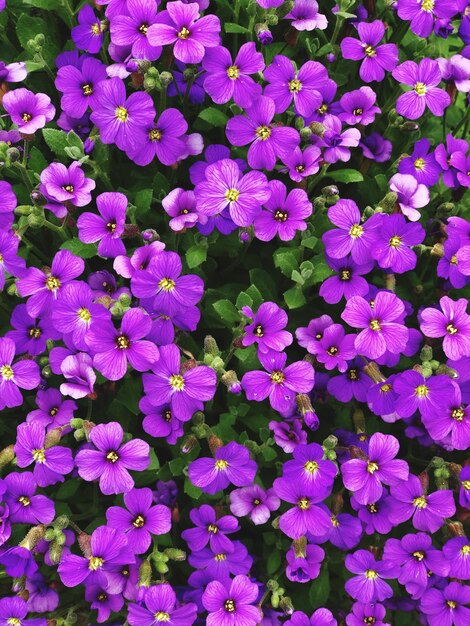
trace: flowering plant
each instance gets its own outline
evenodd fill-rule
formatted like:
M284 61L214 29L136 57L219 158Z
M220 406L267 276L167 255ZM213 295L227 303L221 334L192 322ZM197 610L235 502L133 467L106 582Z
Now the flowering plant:
M470 3L466 0L179 0L0 0L0 411L0 623L9 626L60 626L92 624L250 626L470 625L470 313L470 155Z

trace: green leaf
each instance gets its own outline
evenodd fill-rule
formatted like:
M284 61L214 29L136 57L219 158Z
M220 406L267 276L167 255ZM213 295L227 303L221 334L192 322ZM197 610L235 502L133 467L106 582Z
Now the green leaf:
M252 306L257 309L264 300L263 296L258 288L254 285L250 285L250 287L246 290L246 294L252 299Z
M269 555L266 561L266 567L268 576L273 576L281 566L281 554L280 550L270 550Z
M286 303L289 309L296 309L304 305L306 301L305 297L299 285L284 292L283 296Z
M150 463L146 471L157 470L161 467L160 466L159 460L154 449L150 447Z
M54 129L44 128L42 131L44 139L49 148L59 157L65 158L67 155L64 148L68 145L67 139L67 135L63 131Z
M322 261L315 265L312 274L313 284L317 283L322 282L334 274L334 271L328 266L326 262Z
M245 292L241 292L238 296L236 302L236 308L240 310L245 306L251 307L253 303L253 301L251 297Z
M306 237L301 240L301 245L309 249L314 249L318 241L318 238L314 236L309 236L311 237Z
M215 309L219 316L225 323L229 327L231 327L240 320L240 316L238 311L234 304L230 301L226 299L222 299L217 301L212 304L213 308Z
M68 132L67 137L67 142L70 147L75 147L80 149L83 155L84 151L83 143L80 137L72 130Z
M225 23L224 28L226 33L228 33L249 34L250 33L249 29L238 24L234 23Z
M76 237L72 238L72 239L65 242L61 245L61 249L66 249L83 259L88 259L93 257L97 255L97 248L96 244L86 244L82 242Z
M24 11L18 19L16 25L16 33L23 49L28 51L28 41L35 38L39 33L45 36L45 42L42 51L45 60L52 66L56 57L60 51L57 43L60 39L56 30L54 18L47 21L39 17L29 15Z
M205 109L199 114L198 118L199 118L215 127L225 127L229 118L222 112L214 107L210 107Z
M181 476L183 472L183 470L186 465L186 460L180 457L178 458L172 459L168 464L172 475L175 476Z
M348 183L360 182L364 180L363 175L359 171L351 169L343 169L338 171L328 172L328 177L335 181L335 182Z
M135 215L137 219L142 220L150 210L151 205L153 197L153 189L140 189L135 195L134 203L136 204Z
M28 165L31 170L38 174L42 172L42 170L46 168L49 163L36 146L33 146L30 152Z
M195 499L197 500L201 497L202 493L202 490L198 487L194 485L190 482L189 478L186 478L184 484L184 493L186 493L191 499Z
M292 273L291 278L292 280L300 285L304 285L305 284L305 280L303 276L296 270L293 270Z
M78 479L71 479L67 480L62 484L60 486L55 495L55 498L59 500L67 500L75 495L78 490L82 484L82 480Z
M309 597L312 609L316 609L326 604L330 594L330 580L327 566L323 566L320 573L319 577L314 580L310 586Z
M292 272L298 268L297 258L291 250L281 248L275 251L273 256L275 266L279 268L284 275L290 278L292 274Z
M255 286L258 292L261 293L264 298L270 300L275 300L277 293L277 286L275 282L268 272L258 268L254 268L249 271L249 275L252 286ZM246 291L253 299L255 305L255 298L252 293L250 288Z
M203 241L206 245L200 244L195 244L188 249L185 255L187 264L190 269L194 268L202 264L207 258L207 242Z

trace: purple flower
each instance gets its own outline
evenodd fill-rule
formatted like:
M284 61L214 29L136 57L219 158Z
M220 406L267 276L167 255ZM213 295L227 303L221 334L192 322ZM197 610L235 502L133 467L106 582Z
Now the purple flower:
M295 0L294 6L290 12L284 18L292 20L292 25L296 30L303 31L310 31L317 28L323 30L327 28L328 22L325 15L318 13L319 8L317 0Z
M207 222L208 217L198 211L195 195L193 191L186 191L180 188L175 188L162 200L163 208L172 218L169 223L171 229L177 232L182 232L185 228L189 228L193 226L198 222L203 223Z
M330 163L335 163L338 161L346 162L350 160L351 154L349 148L358 146L361 138L361 134L359 130L354 128L347 129L343 131L341 120L334 115L327 115L322 122L325 129L320 136L312 135L312 143L324 149L323 154L325 162Z
M397 6L398 16L403 20L407 20L411 21L410 26L412 32L421 37L426 38L431 34L434 24L435 18L452 18L455 14L456 10L452 2L449 4L446 0L397 0Z
M36 495L36 489L37 485L31 472L21 472L23 473L12 472L6 476L4 480L7 490L3 497L4 502L9 507L10 521L13 524L50 524L55 516L54 503L50 499L43 495Z
M320 169L321 153L320 149L316 146L308 146L303 152L300 147L296 147L294 151L282 158L283 163L286 165L291 181L300 182L307 177L317 173Z
M231 144L235 146L243 146L250 144L247 157L250 167L257 169L273 170L278 157L283 158L295 149L301 140L297 130L284 126L273 125L272 121L275 114L275 102L270 98L263 96L246 109L246 115L238 115L228 121L226 128L226 135Z
M46 626L47 622L46 618L38 618L26 619L29 609L24 599L20 597L3 597L0 601L0 623L6 625L13 624L17 624L21 626Z
M86 481L92 481L99 478L99 483L102 493L106 495L129 492L134 486L134 482L127 470L144 471L150 463L149 448L147 443L139 439L133 439L122 445L124 433L121 425L116 422L111 422L106 424L100 424L92 428L89 437L93 447L84 448L78 452L75 460L79 475Z
M288 320L286 312L273 302L264 302L259 307L255 315L251 308L247 306L242 307L242 311L244 315L252 320L252 323L244 327L244 335L241 342L245 346L249 346L256 342L259 351L265 353L271 350L281 352L293 342L292 334L284 329L287 324Z
M16 349L15 343L11 338L3 337L0 341L0 409L17 407L22 405L23 401L22 395L19 389L25 389L29 390L38 387L40 380L40 374L38 365L33 361L28 359L19 361L13 364Z
M141 554L147 551L151 544L152 535L160 535L168 533L171 529L171 513L169 507L162 505L152 506L153 496L151 489L147 488L138 489L134 488L124 494L124 502L126 509L118 506L109 507L106 512L107 526L123 531L126 535L129 545L136 554Z
M35 463L33 473L34 479L40 487L45 487L60 482L64 482L64 475L70 473L74 467L71 449L65 447L56 445L52 446L46 441L46 433L44 425L34 422L19 424L17 431L17 437L14 449L17 459L17 466L23 468Z
M357 458L349 460L342 464L341 468L344 486L354 493L355 499L362 504L374 503L381 497L383 490L382 484L393 485L408 478L409 470L408 465L404 460L395 459L399 449L399 442L394 436L374 433L370 439L367 458Z
M442 76L445 81L452 81L459 92L468 93L470 90L470 60L460 54L456 54L447 59L443 58L437 59L441 69Z
M38 390L35 401L38 408L29 412L26 418L27 422L32 422L41 424L48 427L48 430L66 425L74 416L74 412L77 408L76 403L72 400L65 400L57 389L51 388L44 390Z
M365 505L360 504L353 495L350 501L352 508L358 512L358 517L363 524L366 534L370 535L376 532L380 534L388 534L393 526L392 522L389 519L389 514L392 504L392 499L386 495L382 495L380 499L373 503L369 503Z
M79 25L73 28L71 32L72 39L78 49L87 51L92 54L96 54L100 51L103 40L103 32L100 20L95 15L90 5L84 5L78 14L78 21Z
M63 93L61 100L61 107L67 114L76 119L81 118L85 113L89 105L92 109L96 103L96 87L99 83L107 78L106 67L98 59L82 57L83 61L79 67L72 65L66 65L59 68L55 82L57 89Z
M394 578L398 575L399 569L393 562L387 561L376 561L373 555L368 550L357 550L356 552L347 555L345 561L346 568L355 575L345 583L345 590L355 599L365 603L380 602L393 596L393 589L382 579L387 578Z
M342 402L349 402L353 397L360 402L366 402L368 388L373 384L371 379L362 372L364 364L361 359L357 358L350 362L345 373L330 379L327 384L327 391L337 399Z
M294 482L304 484L324 499L330 494L337 471L335 464L331 461L323 458L324 454L323 448L319 444L313 443L308 445L298 444L293 451L293 459L284 463L283 468L283 474L284 478L290 479Z
M112 594L108 593L101 585L89 585L85 591L85 598L90 604L91 609L97 610L98 614L97 621L99 623L105 622L109 619L111 612L119 612L123 606L124 602L124 599L120 593Z
M15 330L8 331L5 336L10 338L15 342L17 354L26 353L32 356L36 356L46 351L47 340L61 340L62 334L56 330L52 324L51 320L46 318L38 319L29 315L25 304L21 304L16 306L11 315L10 323Z
M307 443L307 433L302 428L302 423L300 419L294 419L293 421L289 422L270 421L268 425L273 432L274 441L285 453L292 453L299 444Z
M165 244L159 241L155 241L147 245L145 245L136 249L132 254L130 258L125 255L121 255L115 258L113 264L113 268L119 275L129 279L140 269L147 269L151 259L158 255L165 248Z
M117 192L104 192L95 199L100 216L87 212L81 214L77 221L77 226L79 230L79 237L82 242L87 243L93 243L99 240L98 249L98 254L104 257L113 258L126 252L125 247L120 238L124 231L124 227L128 202L124 194Z
M361 225L361 217L359 209L353 200L342 199L328 209L328 218L338 228L325 232L322 238L324 244L328 255L333 258L337 259L341 259L351 253L353 261L359 264L364 264L371 260L371 248L375 241L376 237L375 228L378 226L373 222L366 221Z
M430 147L430 143L428 139L424 138L416 142L411 156L401 159L399 163L398 170L400 174L409 174L415 177L418 182L424 184L429 187L436 184L440 178L441 168L435 158L434 151L428 154Z
M61 290L64 286L83 272L84 268L84 261L67 250L60 250L53 258L50 270L44 272L35 267L30 267L22 278L17 282L17 287L18 291L22 297L31 296L26 303L28 313L33 317L35 317L49 313L53 307L55 302L60 296Z
M470 608L463 606L470 603L470 587L461 584L457 582L452 582L442 589L432 588L425 592L420 603L420 608L425 615L430 626L453 626L464 626L470 621Z
M358 61L363 59L359 71L361 79L365 82L382 81L385 76L385 72L390 72L395 68L398 63L398 47L393 43L378 45L385 35L385 27L382 21L376 20L370 23L363 22L357 23L357 30L360 40L350 37L345 37L341 42L341 51L344 58Z
M63 557L57 569L62 582L67 587L74 587L82 583L88 585L101 585L108 593L120 593L120 586L116 574L122 565L134 562L134 556L128 546L126 536L121 531L104 526L100 526L92 532L89 548L85 552L85 556L78 556L70 553Z
M146 374L142 377L145 391L151 400L155 399L159 405L170 404L172 414L178 419L184 422L190 420L195 411L203 409L203 402L213 399L216 387L216 373L210 368L204 365L182 369L179 349L174 343L160 347L160 358L152 368L153 374Z
M425 58L420 61L419 65L412 61L406 61L394 69L392 73L393 77L399 82L413 87L413 89L399 96L396 106L397 112L401 115L409 119L414 120L420 118L423 114L427 105L434 116L442 116L445 109L451 104L451 97L444 91L436 86L442 81L441 72L437 61Z
M445 295L440 300L440 307L442 311L431 307L424 309L421 313L421 322L420 327L424 335L428 337L444 337L443 342L443 348L444 352L449 359L457 360L465 356L470 356L470 317L466 312L468 301L464 298L454 301Z
M291 477L284 477L275 479L273 486L277 495L281 500L296 505L281 515L279 519L279 527L284 534L295 540L303 536L308 532L317 537L323 535L329 530L331 525L330 516L324 509L315 505L323 500L324 492L319 491L313 482L308 483L299 481L293 481Z
M204 89L216 104L224 104L233 98L234 102L241 107L245 108L251 106L252 102L258 99L262 93L261 86L253 80L250 75L258 72L262 72L265 66L262 53L256 51L256 46L252 41L241 45L234 62L228 49L221 46L208 49L201 64L207 74L204 80Z
M218 626L239 623L245 626L257 626L262 616L260 609L254 605L258 597L258 585L244 575L237 575L233 580L227 579L222 581L214 580L208 584L202 596L203 607L209 612L206 622L207 626Z
M312 213L312 205L308 198L307 193L302 189L294 189L287 194L287 190L285 186L281 181L273 180L268 183L268 188L271 192L271 196L264 204L264 210L255 217L254 222L254 226L255 236L262 241L271 241L277 234L282 241L289 241L293 239L298 231L305 231L307 227L306 219L310 217Z
M450 539L442 546L443 554L447 562L447 568L453 577L463 580L470 580L470 560L469 556L470 552L470 543L466 536L459 536ZM430 568L434 571L438 572L434 568Z
M328 81L328 73L322 64L314 61L308 61L296 71L293 62L284 55L275 55L271 64L264 70L264 77L268 84L263 92L274 101L276 114L286 112L293 100L295 112L305 117L309 117L322 105L322 97L317 88Z
M318 577L320 572L321 564L325 556L324 550L316 545L306 545L304 549L299 545L293 545L286 554L287 565L286 568L286 575L289 580L301 583L306 583Z
M211 550L215 553L220 553L233 552L234 547L233 542L225 535L234 533L240 528L237 521L233 516L225 515L217 519L216 512L211 506L205 504L198 508L193 508L190 513L190 518L196 527L184 530L181 534L182 539L186 541L191 551L196 552L201 550L209 544Z
M370 604L365 604L361 602L355 602L352 607L352 612L346 616L346 622L347 626L363 626L363 624L374 624L374 626L390 626L390 624L383 621L386 615L386 611L385 607L378 603Z
M132 278L131 285L132 293L139 298L153 298L153 308L162 314L171 316L184 310L198 303L202 296L204 284L201 278L195 275L181 276L182 266L181 260L177 253L164 251L151 260L147 269L137 271Z
M359 145L362 149L365 158L381 163L389 160L393 149L392 142L385 140L378 132L373 132L367 137L363 137Z
M27 603L28 610L40 613L54 611L57 609L59 602L59 595L52 587L48 585L43 576L38 572L30 576L29 576L25 583L25 587L29 593ZM21 622L27 626L27 622Z
M323 364L328 371L336 368L341 372L347 371L348 366L347 362L356 356L357 352L354 346L356 336L352 334L346 335L343 327L339 324L334 324L325 329L322 339L320 339L317 349L315 353L318 361Z
M441 168L443 174L442 178L444 183L447 187L455 188L459 186L459 181L457 177L457 172L453 165L453 160L455 153L466 153L469 147L468 142L463 139L455 138L448 132L446 139L446 144L439 144L436 148L434 154L437 162ZM460 160L458 156L456 160Z
M169 623L173 626L192 626L196 620L197 614L197 606L193 602L182 606L178 606L176 595L169 583L164 583L148 588L145 592L143 599L143 605L133 603L129 604L129 610L127 618L130 626L157 626L161 623Z
M454 169L458 183L464 187L470 187L470 177L469 173L470 169L470 157L466 156L463 152L456 152L451 155L450 161L450 166Z
M231 575L247 574L251 568L253 563L253 558L249 555L246 547L239 541L234 541L230 552L215 553L209 548L205 548L197 552L192 553L188 558L189 564L195 568L204 568L204 571L210 575L212 579L223 580L227 578Z
M281 412L287 412L292 409L295 403L295 393L308 393L313 388L314 380L314 370L310 363L303 361L299 361L286 367L287 354L270 351L266 353L259 352L258 357L266 372L260 371L249 371L243 377L241 383L248 399L260 402L268 397L272 408Z
M197 3L186 4L180 1L167 3L165 10L159 12L154 22L147 31L148 42L153 46L161 46L174 44L173 53L175 58L184 63L200 63L204 57L206 48L212 48L219 45L220 21L215 15L207 15L201 18Z
M96 104L90 117L91 121L98 127L101 141L106 144L114 143L122 150L132 149L140 135L139 130L152 123L155 116L155 111L153 101L149 94L141 92L136 92L127 97L124 82L119 77L114 77L106 81L101 82L97 88L96 99Z
M210 216L220 214L227 208L233 222L239 226L250 226L261 211L261 205L269 199L271 192L265 175L260 172L250 172L243 175L235 161L228 159L224 159L206 167L205 180L196 186L195 191L198 210L204 215Z
M18 277L22 276L25 272L25 260L18 256L19 239L14 235L4 231L0 231L0 289L3 289L5 284L5 273ZM0 193L2 188L0 187Z
M345 93L340 100L342 111L338 116L340 120L350 125L362 124L364 126L373 123L376 114L381 112L381 109L375 105L377 94L369 87L364 86L359 89L354 91Z
M291 616L284 624L287 626L337 626L337 622L330 611L325 608L319 608L312 614L310 618L304 613L301 611L295 611ZM314 4L318 4L315 1Z
M151 330L151 318L142 309L136 308L127 310L122 319L120 329L116 329L111 320L107 319L98 325L91 326L86 336L86 341L93 356L93 364L102 374L111 380L119 380L126 374L128 361L135 370L142 372L148 370L158 358L159 354L158 349L153 342L144 340Z
M2 61L0 61L0 82L4 82L8 83L13 82L22 82L26 78L27 74L27 70L26 63L22 62L11 63L7 65Z
M369 291L369 285L366 280L362 275L370 272L373 267L373 261L362 265L355 263L350 256L336 259L326 256L326 260L331 269L337 272L337 275L329 277L321 284L319 294L329 304L337 304L343 297L347 300L354 296L366 296Z
M420 220L421 214L417 209L425 206L429 203L430 199L429 189L423 184L418 183L414 176L406 174L395 174L389 181L390 190L398 195L397 202L402 212L409 220L414 222Z
M207 457L197 459L189 465L189 477L192 483L202 489L204 493L213 494L226 488L229 484L233 484L238 487L243 487L251 484L256 474L257 464L250 457L248 449L241 445L235 442L230 443L217 449L215 455L214 459Z
M393 354L399 354L403 352L408 340L409 332L402 322L405 307L403 302L394 294L386 291L378 291L372 303L361 296L355 296L348 300L341 316L350 326L359 329L363 329L357 336L355 340L355 347L358 353L373 359L380 357L387 351Z
M168 443L173 444L183 435L184 431L183 426L183 422L173 415L169 404L159 405L155 405L148 396L144 396L139 403L139 408L145 415L142 424L144 431L148 434L154 437L165 437Z
M153 24L157 21L157 2L154 0L128 0L126 3L127 15L119 14L113 16L110 26L111 41L119 46L131 47L131 53L134 58L155 61L160 57L162 50L160 46L151 45L147 37L149 28Z
M50 201L44 206L55 213L57 217L64 217L67 213L65 207L56 205L62 205L66 202L79 207L85 206L91 202L91 191L95 188L96 184L91 178L86 178L84 173L78 161L74 161L68 168L64 165L60 163L52 163L41 172L41 183L38 190Z
M46 94L40 93L36 94L24 88L8 91L3 97L2 105L10 116L12 122L18 126L18 130L23 134L33 134L38 130L44 127L46 123L52 120L56 111L55 107L51 104L51 100Z
M386 269L390 269L393 273L401 274L414 269L416 267L417 259L416 253L410 248L423 242L425 235L425 231L419 223L408 223L402 215L398 214L389 215L385 214L379 214L379 220L380 224L376 231L376 241L373 248L372 255L377 261L380 267Z
M265 490L255 483L254 485L233 490L230 495L230 509L232 513L238 517L249 516L250 520L256 525L263 524L267 522L270 516L271 512L277 510L280 505L280 501L273 488Z
M451 399L453 395L453 384L450 378L444 375L436 375L426 378L418 371L410 370L398 374L394 384L394 389L398 395L398 399L396 405L396 410L399 415L404 418L412 416L417 409L423 414L428 414L432 415L440 411L444 403Z
M453 516L456 509L452 490L440 490L430 494L424 493L422 484L417 476L410 474L407 480L399 483L391 487L391 495L392 499L389 514L390 520L395 526L411 518L413 526L418 530L434 533L444 524L444 520Z
M61 362L60 367L60 372L67 381L60 385L60 392L65 395L68 395L76 399L82 398L93 393L94 384L96 380L96 375L92 366L92 359L88 354L80 352L79 354L66 356Z
M470 467L465 466L462 469L459 476L461 483L459 495L459 504L463 507L470 509Z

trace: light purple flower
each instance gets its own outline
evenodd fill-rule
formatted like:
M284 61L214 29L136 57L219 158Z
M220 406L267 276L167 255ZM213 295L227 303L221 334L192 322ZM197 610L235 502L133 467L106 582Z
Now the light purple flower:
M51 104L51 100L46 94L40 93L36 94L24 88L20 88L8 92L3 96L2 105L10 116L12 122L17 125L19 131L23 134L33 134L38 130L44 127L46 123L52 120L56 111L55 107Z
M414 88L398 98L396 106L397 112L401 115L409 119L414 120L420 118L424 113L426 106L430 109L431 113L436 116L442 116L445 109L451 104L451 98L444 90L437 87L442 79L441 72L437 61L425 58L420 61L419 65L412 61L406 61L394 69L392 73L393 77L399 82Z
M385 72L389 72L393 70L399 62L398 49L396 45L391 43L378 45L385 35L385 27L382 21L376 20L370 23L362 22L357 24L357 30L360 40L350 37L346 37L341 40L341 50L344 58L358 61L363 60L360 67L359 74L361 78L364 82L382 81L385 76Z

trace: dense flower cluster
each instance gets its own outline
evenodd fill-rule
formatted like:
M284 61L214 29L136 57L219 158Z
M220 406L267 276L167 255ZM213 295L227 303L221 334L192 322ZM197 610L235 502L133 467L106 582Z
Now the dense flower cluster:
M8 626L90 624L252 626L470 625L470 457L470 316L467 312L470 280L470 155L470 5L467 0L327 1L293 0L97 0L93 5L73 0L35 0L0 3L1 52L0 71L0 317L0 396L2 447L0 454L0 622Z

